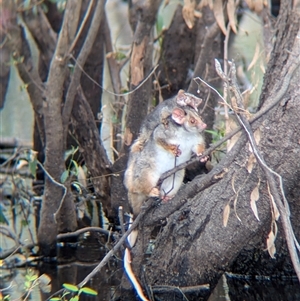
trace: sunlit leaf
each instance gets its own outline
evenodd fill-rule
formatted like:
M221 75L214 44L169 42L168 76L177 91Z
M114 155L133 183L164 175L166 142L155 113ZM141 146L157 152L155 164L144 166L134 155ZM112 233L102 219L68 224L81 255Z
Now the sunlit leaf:
M77 177L78 181L83 187L87 187L86 173L85 173L84 169L80 166L78 166L78 170Z
M272 219L274 220L278 220L280 216L280 214L274 199L273 195L272 195L270 190L269 183L267 183L268 191L271 201L272 215Z
M194 25L194 19L195 3L196 5L195 0L185 0L184 3L184 5L182 11L182 15L185 22L189 29L192 29Z
M258 216L258 212L257 208L256 203L259 198L259 186L257 185L253 190L251 193L250 200L251 200L250 202L251 208L254 214L258 221L259 220L260 220Z
M78 165L76 161L75 160L71 160L72 163L74 167L75 171L72 173L76 175L78 174Z
M259 128L254 132L254 138L257 145L259 145L261 138L261 132Z
M65 183L69 175L69 171L67 170L66 170L62 173L61 178L61 183Z
M235 19L236 13L235 15L236 8L236 4L234 0L228 0L227 5L227 12L229 20L230 25L234 33L237 34L236 23L236 17Z
M78 301L79 300L79 296L77 294L75 297L74 295L71 299L70 297L70 301Z
M64 283L63 286L64 288L70 291L74 292L78 292L79 290L77 286L75 285L70 284L66 283Z
M269 234L268 233L267 244L267 249L269 253L270 257L274 259L275 257L276 249L274 241L275 243L275 236L272 230L271 230Z
M254 165L256 162L256 158L254 154L252 153L251 153L248 159L247 164L247 168L246 166L248 173L251 173L253 169Z
M230 207L229 203L224 207L223 214L223 226L226 227L227 225L230 213Z
M215 0L213 3L213 11L215 18L217 22L217 23L225 36L227 35L227 31L226 30L224 14L223 7L223 0Z
M84 287L80 289L80 292L82 292L86 294L92 295L96 296L94 295L98 295L97 291L94 290L88 287Z

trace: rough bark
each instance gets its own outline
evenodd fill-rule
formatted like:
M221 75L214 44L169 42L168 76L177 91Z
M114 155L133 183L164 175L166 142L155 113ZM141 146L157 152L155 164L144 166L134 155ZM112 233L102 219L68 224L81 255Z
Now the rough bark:
M133 28L134 32L133 42L130 65L130 92L139 87L134 92L129 95L125 124L123 149L121 151L121 157L115 163L113 167L113 172L119 175L112 178L112 196L113 206L116 208L121 205L126 193L123 183L123 174L126 167L128 151L131 145L138 135L141 124L148 111L148 105L152 97L151 80L141 83L149 74L151 70L152 64L153 36L152 29L155 22L158 9L161 1L157 0L154 1L147 0L143 1L134 1L130 7L130 22Z
M187 84L189 81L189 71L191 68L194 61L196 36L197 25L190 29L188 28L182 16L182 5L178 5L169 29L164 32L162 46L161 56L159 62L158 75L159 73L159 83L162 88L161 93L163 99L167 99L175 95L181 89L187 89Z
M259 249L266 250L266 239L271 227L270 199L264 174L256 163L252 172L248 173L246 167L250 153L246 138L243 134L235 146L221 162L207 175L198 177L184 187L173 200L151 211L145 218L144 225L147 235L152 232L154 225L159 223L167 217L167 223L158 236L155 243L155 248L146 266L146 277L151 285L157 284L161 285L188 286L209 282L213 285L218 278L230 265L243 249L248 246L250 242ZM298 125L300 115L298 86L299 68L291 79L288 91L282 99L281 103L252 125L254 130L259 128L261 132L261 140L258 146L268 165L283 177L286 196L292 208L292 222L296 229L295 235L299 237L299 228L296 221L299 217L298 200L300 189L298 184L300 151L299 142L300 129ZM292 13L292 5L286 3L285 8L277 25L277 42L275 46L265 79L264 90L262 94L262 103L266 104L272 102L273 97L281 89L282 78L288 78L288 69L299 45L297 38L299 34L299 19L297 13ZM250 206L250 194L259 182L260 197L257 203L259 222L255 217ZM142 245L143 237L142 233L134 251L137 273L143 258L142 253L146 245ZM223 215L224 207L230 203L231 211L227 227L223 227ZM236 212L241 221L236 216L233 209L233 204L237 197ZM269 258L268 263L275 261ZM289 49L291 53L282 49Z
M79 14L80 5L68 1L61 31L59 35L56 49L50 65L49 73L46 85L46 99L47 107L44 113L44 119L46 143L45 154L45 168L56 181L60 182L60 178L64 170L64 154L65 148L63 122L61 111L64 83L67 72L67 55L75 35ZM38 231L38 238L41 251L44 255L52 256L56 254L56 237L58 229L72 231L76 229L76 216L72 199L68 197L62 200L62 188L47 177L45 183L44 199L41 209L41 221ZM54 216L63 200L62 210L68 210L68 214L63 213L64 220L56 220Z
M84 93L87 100L92 110L95 120L97 120L97 114L99 113L102 93L102 88L95 84L90 78L94 79L98 83L103 83L103 70L104 48L104 23L103 16L98 16L101 21L101 24L96 35L95 40L84 65L84 71L86 74L81 75L80 83L83 88L84 86ZM76 57L90 28L92 16L89 16L85 26L75 49L75 57ZM89 2L90 1L83 1L81 12L81 18L85 15ZM93 12L95 8L95 4L90 12Z
M72 124L74 128L74 134L80 145L80 150L85 160L85 162L91 175L91 179L93 183L96 192L101 198L103 205L103 207L110 217L111 215L111 205L109 195L110 178L106 175L110 172L110 164L108 160L104 149L101 144L99 133L94 118L93 113L82 91L80 89L75 97L72 115Z
M221 31L215 20L212 10L208 6L204 6L201 11L203 17L199 19L196 24L197 28L197 38L195 44L195 57L193 77L192 78L200 77L215 88L221 88L221 82L215 70L215 65L214 60L223 56L222 46L223 46ZM209 88L203 84L201 84L197 81L191 80L188 88L188 92L200 96L203 100L200 110L202 118L207 125L207 129L213 129L215 122L215 109L218 105L219 100L217 95L211 92ZM212 142L212 138L211 134L205 133L205 140L208 146Z

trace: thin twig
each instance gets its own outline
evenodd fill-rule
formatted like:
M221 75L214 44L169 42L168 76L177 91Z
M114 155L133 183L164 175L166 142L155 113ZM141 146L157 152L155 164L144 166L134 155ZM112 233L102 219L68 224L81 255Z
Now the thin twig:
M107 93L116 96L126 96L131 94L138 90L140 87L144 85L144 83L148 81L148 80L156 70L159 66L160 65L156 65L149 73L148 76L143 79L134 89L129 91L130 92L119 93L115 93L106 89L102 86L95 80L85 72L82 66L81 66L73 55L70 55L71 57L75 62L81 70L84 75L88 78L97 86Z
M94 3L94 0L90 0L90 2L85 14L85 15L82 21L79 29L69 49L69 55L72 52L81 34L88 19Z
M84 227L86 228L82 228L73 232L62 233L57 235L57 240L60 240L65 238L76 237L80 235L81 234L88 232L100 232L108 236L111 235L111 232L105 229L98 227ZM113 235L114 239L117 239L117 236Z
M109 260L115 253L122 246L129 235L138 225L141 219L143 218L150 208L152 208L155 203L153 201L149 203L147 207L142 208L142 210L139 215L138 215L134 221L131 226L120 239L116 245L112 248L102 260L94 269L91 273L84 278L85 279L76 286L81 287L82 287L93 277L107 264Z
M105 1L103 0L98 0L96 5L90 27L88 33L81 50L77 58L78 64L75 65L74 71L72 75L71 82L67 91L65 105L63 111L63 116L64 136L65 138L68 130L68 125L72 110L75 96L77 92L77 89L80 83L81 73L82 75L82 70L79 65L83 67L94 43L97 33L98 33L103 14L104 7Z
M63 203L67 193L67 187L62 184L58 182L53 178L39 161L37 161L37 163L40 167L45 173L51 181L60 187L63 188L64 192L60 202L59 208L57 210L54 214L54 219L56 223L56 217L62 207Z

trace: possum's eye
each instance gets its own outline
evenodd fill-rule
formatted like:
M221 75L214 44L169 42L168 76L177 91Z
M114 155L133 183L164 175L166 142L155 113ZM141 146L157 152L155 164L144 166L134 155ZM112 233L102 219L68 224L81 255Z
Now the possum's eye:
M190 123L193 124L196 122L195 118L192 117L190 120Z

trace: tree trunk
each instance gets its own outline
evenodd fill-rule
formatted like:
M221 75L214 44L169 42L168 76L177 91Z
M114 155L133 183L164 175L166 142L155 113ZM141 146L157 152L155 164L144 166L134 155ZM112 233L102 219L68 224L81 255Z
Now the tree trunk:
M44 200L42 204L41 211L40 223L38 231L38 237L41 253L47 256L56 256L56 237L58 229L65 231L73 231L77 228L76 214L72 198L68 196L63 199L62 188L52 181L62 182L60 178L65 169L64 162L65 140L61 108L63 101L63 89L67 71L67 59L66 55L68 52L75 35L79 14L80 5L71 2L67 2L62 28L57 42L57 46L51 62L46 90L46 102L47 106L44 112L45 138L46 142L45 147L45 168L53 179L47 178L45 182ZM63 214L64 220L58 218L60 214ZM65 209L69 209L65 215Z
M119 175L112 177L112 182L111 189L112 193L111 197L114 208L124 204L126 192L123 183L123 176L128 157L129 148L138 135L141 124L147 113L148 109L148 105L152 97L151 81L149 79L143 82L149 74L151 70L152 64L153 38L153 26L155 22L158 9L161 1L159 0L152 1L148 0L131 2L130 13L130 23L133 29L134 34L130 66L130 91L135 91L129 95L124 134L124 143L120 158L115 163L113 167L113 172Z
M220 163L207 175L198 177L181 189L173 200L150 211L144 219L144 225L140 229L139 239L136 246L133 250L134 257L133 261L135 270L138 273L147 243L142 244L149 236L152 231L162 220L166 220L166 224L157 237L154 250L147 262L146 269L146 277L151 285L193 286L208 282L213 285L223 272L227 270L237 256L250 242L262 250L266 250L266 240L271 227L270 197L265 176L256 162L251 173L246 170L250 154L249 147L244 133L239 139L234 147ZM261 139L258 146L268 166L283 177L284 189L292 210L292 222L295 228L295 235L299 238L299 226L296 222L300 215L298 207L299 203L300 154L299 139L300 133L299 120L300 116L299 99L299 67L292 77L289 70L299 47L299 17L292 9L292 5L287 1L283 1L281 15L277 24L277 37L276 42L266 75L264 88L261 99L262 104L269 104L287 81L290 84L288 90L277 105L252 124L253 131L259 129L261 133ZM259 187L259 199L256 203L259 219L258 221L250 207L251 194L255 187ZM226 204L231 208L227 228L224 224L223 215ZM277 262L269 257L268 262ZM147 233L147 238L143 237L143 232Z

